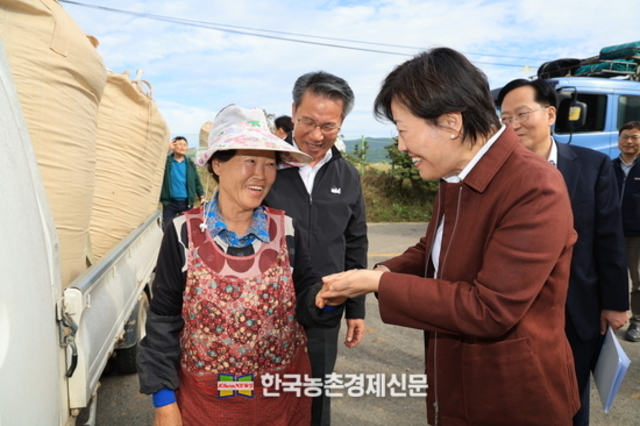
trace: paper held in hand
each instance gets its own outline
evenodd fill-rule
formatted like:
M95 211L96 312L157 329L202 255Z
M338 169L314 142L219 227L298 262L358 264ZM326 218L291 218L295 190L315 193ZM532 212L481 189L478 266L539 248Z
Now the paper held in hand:
M595 370L593 372L595 382L603 407L605 413L608 413L630 364L630 360L619 343L612 329L608 328Z

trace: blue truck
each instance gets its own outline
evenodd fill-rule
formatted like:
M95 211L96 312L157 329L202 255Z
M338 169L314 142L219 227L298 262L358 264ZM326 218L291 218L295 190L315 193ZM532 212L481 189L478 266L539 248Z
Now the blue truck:
M640 119L640 41L632 43L605 47L601 50L599 55L584 59L560 59L543 64L538 68L537 77L548 81L557 90L559 97L559 104L556 123L553 130L554 136L558 141L588 147L602 152L613 158L618 156L619 152L617 146L619 128L627 122ZM492 91L495 100L501 88Z

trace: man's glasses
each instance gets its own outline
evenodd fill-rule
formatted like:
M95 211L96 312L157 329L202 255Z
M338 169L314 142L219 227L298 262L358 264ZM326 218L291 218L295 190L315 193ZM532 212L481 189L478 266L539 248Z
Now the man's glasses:
M629 140L633 142L640 142L640 135L633 135L625 134L621 134L620 137L620 139L625 140Z
M525 112L519 113L514 116L505 116L501 118L502 123L507 124L509 124L513 122L518 123L523 123L527 121L531 113L549 108L549 106L545 106L540 108Z
M307 118L299 118L297 120L304 130L311 132L317 127L321 129L320 130L324 135L329 136L335 135L340 131L340 127L335 124L331 123L327 123L320 125L321 124L316 124L314 120Z

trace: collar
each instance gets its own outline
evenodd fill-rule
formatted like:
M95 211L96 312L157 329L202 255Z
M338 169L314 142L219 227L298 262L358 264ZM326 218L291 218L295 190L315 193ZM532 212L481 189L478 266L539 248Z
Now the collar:
M623 158L621 153L618 157L623 166L632 166L636 164L638 160L639 156L634 157L634 158L631 163L626 163Z
M244 247L251 244L257 239L265 243L270 241L267 216L266 212L263 206L259 206L254 210L251 224L245 236L238 237L236 233L228 229L220 213L218 199L218 192L216 192L210 201L206 205L204 209L204 214L207 226L213 239L217 237L232 247Z
M320 160L315 166L311 166L307 164L299 168L302 170L302 169L313 170L321 168L322 166L330 161L333 156L333 145L332 148L327 151L323 159ZM293 135L292 138L292 143L295 148L302 151L296 142L293 138Z
M556 143L554 139L552 137L551 142L551 149L548 157L547 160L553 165L557 168L558 166L558 148Z
M519 138L513 129L506 127L490 148L486 151L481 159L469 173L465 178L464 183L467 186L480 193L484 192L494 177L513 153L514 151L518 150L530 152L519 143Z
M457 176L453 176L443 179L449 183L453 183L460 182L467 176L489 149L502 134L507 126L502 125L500 129L493 135L475 155L471 160Z

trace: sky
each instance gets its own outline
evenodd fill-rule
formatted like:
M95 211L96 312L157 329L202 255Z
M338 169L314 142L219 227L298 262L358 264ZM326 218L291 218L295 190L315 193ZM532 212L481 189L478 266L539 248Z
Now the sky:
M310 0L301 1L199 0L174 1L155 0L76 0L87 7L60 1L85 33L95 36L101 42L98 48L107 68L117 73L143 71L142 77L153 85L153 96L173 135L188 135L192 147L203 123L213 119L220 109L232 103L245 107L259 107L276 116L291 115L292 87L298 76L311 71L324 70L346 79L355 93L355 108L343 123L341 133L345 139L368 137L394 137L396 132L392 123L376 121L372 112L372 105L381 83L388 73L420 51L442 46L451 47L463 53L487 75L492 88L500 87L512 79L534 77L539 64L559 58L585 58L597 55L602 47L640 40L637 18L640 14L640 2L636 0L603 1L599 0ZM187 25L99 9L95 6L199 23ZM278 38L308 41L332 46L287 41ZM258 37L243 33L267 35L272 38ZM334 45L356 48L343 49Z

